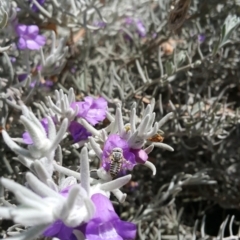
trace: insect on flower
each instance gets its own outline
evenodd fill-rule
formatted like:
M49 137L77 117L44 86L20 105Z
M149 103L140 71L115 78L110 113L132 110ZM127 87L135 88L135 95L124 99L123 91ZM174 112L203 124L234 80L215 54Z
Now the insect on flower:
M110 155L110 174L112 178L115 178L118 174L120 171L122 167L123 163L125 160L123 156L123 150L121 148L117 148L117 147L113 149Z
M169 16L169 21L168 19L169 25L170 30L175 31L179 30L183 24L186 19L187 14L191 1L192 0L174 0L172 4L171 5L171 10Z

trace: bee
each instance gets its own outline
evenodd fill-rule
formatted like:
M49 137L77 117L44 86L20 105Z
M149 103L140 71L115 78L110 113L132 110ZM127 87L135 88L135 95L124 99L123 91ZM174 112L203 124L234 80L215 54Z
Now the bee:
M163 142L164 138L164 137L159 134L158 132L157 134L156 134L151 137L146 140L148 140L152 142Z
M115 178L117 176L121 169L124 161L123 152L124 151L120 148L116 147L117 148L112 149L112 151L110 155L110 174L112 178Z
M191 0L175 0L172 5L171 8L170 15L169 13L169 18L168 23L169 21L169 26L170 30L176 31L180 29L186 19L188 10L191 2Z

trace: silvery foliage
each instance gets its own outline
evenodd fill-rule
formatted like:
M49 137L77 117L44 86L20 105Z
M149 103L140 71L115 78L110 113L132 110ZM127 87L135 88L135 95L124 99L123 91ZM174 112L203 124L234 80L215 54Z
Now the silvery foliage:
M239 26L240 22L240 18L235 15L228 15L221 29L221 34L218 42L215 46L215 48L213 52L213 54L216 54L219 49L220 49L227 44L231 42L230 37L234 30Z
M218 183L209 176L206 172L202 171L192 175L190 174L181 173L174 175L170 183L166 184L161 187L156 195L147 206L141 205L139 209L136 212L135 216L133 216L131 220L137 223L139 227L138 232L140 239L144 239L145 236L160 236L163 238L167 238L171 235L175 235L175 228L178 224L178 232L176 238L181 237L184 239L195 239L196 235L196 228L198 224L197 220L192 234L192 229L181 223L180 219L183 212L183 208L177 211L175 203L175 199L178 194L187 186L211 185L215 185ZM201 227L201 233L202 239L207 239L202 236L206 237L205 228L205 217L203 217ZM142 223L146 224L146 227L142 226ZM162 217L159 220L159 216L164 216Z
M202 221L196 220L193 228L192 228L181 222L183 212L183 208L178 211L175 204L172 204L161 209L161 211L157 213L153 223L153 216L149 217L147 213L146 218L148 222L147 226L142 226L141 221L139 224L138 232L140 240L146 238L146 234L151 236L154 240L154 236L159 237L156 239L169 239L167 238L176 239L184 239L188 240L201 239L201 240L208 239L219 240L221 239L226 240L235 239L239 239L239 233L234 234L234 224L235 216L227 216L225 220L222 223L219 229L218 234L216 234L216 237L210 236L208 235L206 227L206 215L202 217ZM138 213L144 209L141 206ZM164 216L160 221L159 216L160 215ZM176 227L178 225L177 234L175 233Z
M47 102L49 107L48 110L44 103L42 103L42 107L44 107L45 111L47 111L53 116L57 118L57 121L59 121L64 118L66 118L70 121L74 119L76 116L79 110L77 106L76 107L75 109L71 108L70 106L74 101L75 103L75 96L73 88L70 88L68 92L68 94L64 94L62 89L58 90L55 90L55 105L50 96L47 97ZM44 115L44 109L42 112L43 112Z
M29 78L26 79L20 83L15 83L14 80L14 71L9 57L7 53L5 51L10 47L6 47L6 48L3 52L3 59L2 68L8 72L8 76L6 80L6 78L0 78L0 121L2 126L5 127L6 121L8 114L9 110L9 106L11 106L21 111L21 107L17 103L21 102L22 92L21 88L29 85L31 79Z
M57 131L54 123L51 117L47 117L48 123L48 135L46 132L41 123L38 119L26 106L22 105L22 114L23 114L20 118L20 120L26 129L30 136L33 142L33 144L27 146L27 149L23 148L15 143L10 137L7 132L3 130L2 134L5 141L12 151L19 155L33 160L45 157L49 158L50 162L53 159L55 150L57 149L59 143L63 138L66 132L68 125L68 120L64 119L62 122L58 132Z
M41 51L41 68L42 66L41 74L45 76L51 76L60 73L64 67L66 63L66 57L68 52L68 48L66 45L67 38L61 38L59 41L58 45L56 47L56 35L54 31L52 31L52 44L50 54L45 58L43 51L43 49L39 50Z
M36 5L40 12L38 17L42 20L44 19L48 19L54 22L64 28L69 28L74 28L82 26L86 27L90 29L97 29L96 27L88 24L87 23L93 14L96 12L102 20L104 20L101 15L99 9L103 5L98 1L89 1L85 0L77 1L51 0L46 8L45 8L36 1L38 0L33 0L32 3ZM29 3L20 0L16 0L19 6L27 11L30 8ZM28 11L32 14L30 10ZM65 31L69 31L68 29Z
M175 199L179 192L183 191L182 190L185 186L204 185L208 185L217 184L217 182L216 181L211 179L211 178L206 172L202 171L192 175L190 174L181 173L174 175L170 183L168 184L163 185L159 190L157 195L156 195L152 201L148 206L142 213L142 214L137 217L139 222L140 220L141 219L146 218L148 214L150 214L158 209L162 207L169 206L174 203Z
M33 104L39 109L43 116L50 116L54 119L55 123L61 123L64 118L68 118L69 122L73 120L76 116L78 112L78 109L77 105L75 109L74 109L70 107L71 103L75 102L75 96L73 88L70 88L67 94L64 94L63 90L62 89L58 90L55 90L55 100L53 100L53 97L48 96L46 97L47 105L43 102Z
M8 21L8 14L10 7L10 1L2 0L0 2L0 29L3 29L6 25Z

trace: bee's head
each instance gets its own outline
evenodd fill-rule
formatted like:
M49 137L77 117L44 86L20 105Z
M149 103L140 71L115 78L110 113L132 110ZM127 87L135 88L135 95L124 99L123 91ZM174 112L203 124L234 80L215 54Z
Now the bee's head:
M119 153L123 153L123 150L121 148L115 147L117 148L113 148L112 151L113 152Z

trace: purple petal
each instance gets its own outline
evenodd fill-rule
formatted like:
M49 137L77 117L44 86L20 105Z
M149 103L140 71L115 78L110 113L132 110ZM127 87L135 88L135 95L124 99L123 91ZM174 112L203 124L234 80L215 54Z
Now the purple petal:
M17 62L16 61L16 58L14 57L8 56L10 57L10 61L13 63Z
M128 222L121 221L116 213L110 200L105 196L101 194L94 194L91 198L96 208L95 216L87 223L77 228L85 235L86 239L91 240L104 240L106 239L113 240L134 239L136 235L136 225Z
M153 33L152 36L153 39L157 37L157 33Z
M148 157L147 153L143 150L141 149L133 149L129 150L135 155L135 161L138 163L143 164L147 161Z
M34 88L37 82L36 81L32 81L30 84L30 87L33 88Z
M103 150L103 156L108 158L111 153L113 149L117 147L122 149L124 151L129 150L129 147L126 141L127 140L122 139L119 135L115 134L112 134L111 136L110 134L106 142L105 143Z
M130 25L134 23L133 18L130 17L126 17L125 19L125 23L128 25Z
M137 30L138 33L140 37L145 37L146 35L146 30L145 26L144 26L142 21L140 20L138 20L136 24Z
M49 88L53 86L54 85L53 81L49 80L45 80L44 84L43 85Z
M107 171L111 170L110 169L110 162L109 158L103 158L102 161L102 167Z
M119 219L118 215L116 214L112 204L110 200L105 196L101 194L93 194L91 198L96 208L96 211L94 217L87 223L79 227L79 231L80 230L85 234L86 238L90 240L95 239L102 239L99 234L105 234L103 233L105 232L101 233L101 230L103 231L101 228L102 223L106 223ZM99 228L100 225L100 229Z
M37 65L36 68L37 71L41 71L42 70L42 66L41 65Z
M84 118L87 113L87 112L90 108L90 104L85 102L74 102L71 104L71 108L75 109L77 105L79 110L78 113L78 115L76 116Z
M93 24L93 25L98 27L101 28L105 28L107 24L105 22L101 21L95 21Z
M91 199L96 207L97 212L96 210L94 217L92 218L96 221L94 222L99 222L99 223L111 221L119 218L115 211L111 202L107 197L101 194L95 194L93 195L92 195Z
M31 138L29 133L28 132L24 132L22 135L23 140L25 144L30 144L28 145L33 144L33 142Z
M101 121L102 121L106 118L107 102L105 99L100 97L100 98L94 100L90 97L86 97L85 100L90 103L91 101L91 105L90 108L85 117L85 118L90 124L94 125Z
M45 36L39 35L38 36L37 35L35 39L34 39L37 44L41 46L44 46L46 42L46 40Z
M135 28L135 31L138 33L139 37L146 37L146 29L142 21L140 20L136 20L131 17L127 17L126 19L125 17L125 22L126 26ZM129 40L131 40L131 37L127 35L126 34L126 38Z
M112 223L113 222L105 222L103 223L98 226L99 234L100 239L104 239L105 240L105 239L114 240L122 240L122 237L119 236L117 232Z
M37 37L37 36L39 32L39 27L36 25L28 25L26 31L27 29L26 36L27 34L30 38L34 38Z
M16 28L16 32L19 36L24 35L26 34L27 30L27 25L24 25L20 24L22 25L17 25Z
M107 102L104 98L100 97L99 98L94 100L92 103L91 108L96 109L96 108L101 109L106 109L107 107Z
M89 107L90 106L93 104L94 100L94 98L89 96L88 96L84 98L84 100L87 104L88 102Z
M79 111L77 116L83 118L87 120L90 124L95 125L99 122L105 119L106 117L107 103L105 99L103 98L101 98L95 99L89 96L84 98L84 101L80 102L75 102L71 104L71 108L75 109L77 105L79 110Z
M38 7L34 4L32 5L32 9L34 12L38 12L39 11ZM41 5L43 5L45 1L46 0L37 0L37 2ZM31 0L29 1L32 2Z
M78 142L82 141L80 140L84 140L88 139L89 136L91 136L91 133L90 133L79 123L75 121L72 121L70 124L68 129L71 135L72 136L75 143Z
M30 40L26 40L26 44L28 49L33 50L38 50L42 47L39 45L38 45L37 41L36 43L35 40L28 39Z
M54 236L58 236L57 235L62 227L63 227L63 223L61 221L57 221L54 223L44 231L43 235L46 236L50 237Z
M25 39L24 39L20 37L18 41L18 45L17 43L19 49L22 50L26 49L27 47L27 45Z
M136 237L137 232L137 228L135 224L129 222L123 221L121 221L120 219L116 221L113 221L114 228L115 228L118 234L119 235L124 239L135 239Z
M46 132L48 132L48 119L46 118L42 118L44 119L40 119L42 120L40 121Z
M124 161L122 167L124 169L132 170L135 165L136 165L135 156L134 154L129 151L125 151L124 153L123 151L124 159L128 160L126 161Z
M199 34L198 37L198 41L199 43L203 43L205 41L206 37L205 35L201 34Z
M25 80L27 78L28 74L24 73L20 74L17 75L19 82L21 82Z
M86 239L91 240L123 240L123 238L119 236L117 232L111 222L107 222L97 223L93 221L90 221L86 226L86 228L83 228L83 233L85 233L85 235Z
M102 121L106 118L106 110L104 109L90 109L87 113L84 118L92 125L93 125L93 126Z
M76 238L74 234L72 233L74 229L70 227L68 227L60 220L59 220L55 222L46 229L43 234L46 237L56 237L63 240L76 240Z

